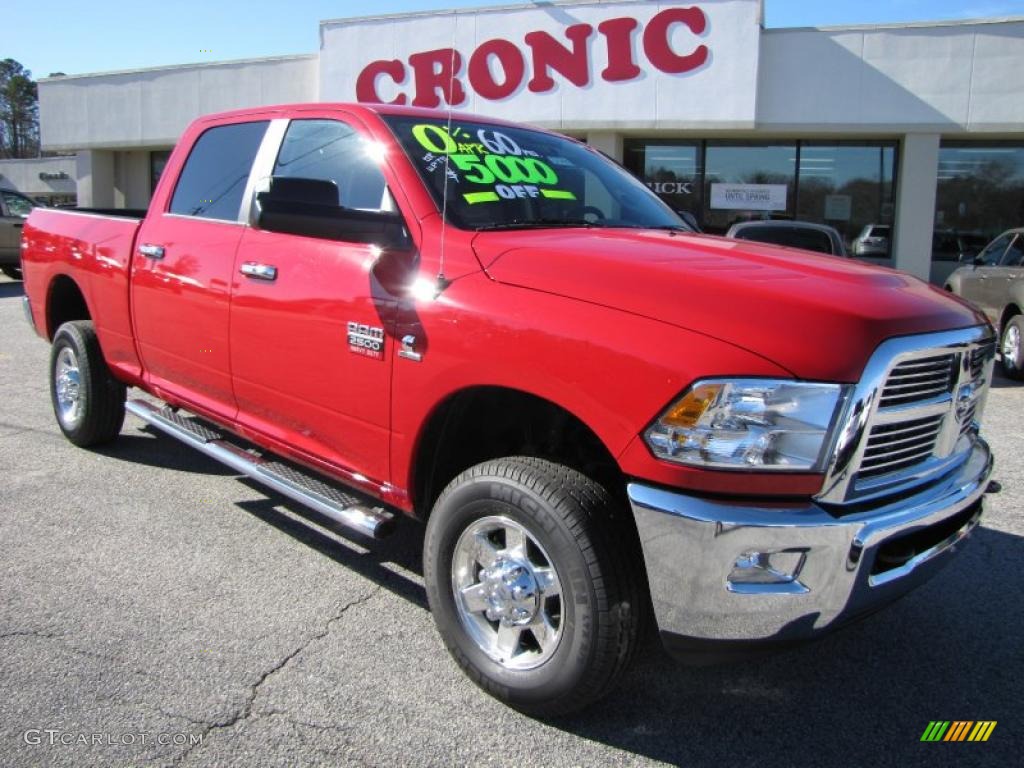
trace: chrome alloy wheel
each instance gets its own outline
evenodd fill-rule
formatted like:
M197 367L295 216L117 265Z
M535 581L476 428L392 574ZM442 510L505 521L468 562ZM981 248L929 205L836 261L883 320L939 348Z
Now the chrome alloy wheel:
M55 364L54 379L58 409L58 418L65 429L74 429L82 419L83 405L81 399L81 376L78 361L74 351L69 347L65 347L60 350Z
M1006 330L1003 336L1001 353L1005 364L1008 360L1012 365L1016 365L1019 359L1021 339L1020 331L1018 327L1014 325L1009 325Z
M526 670L538 667L553 655L561 638L563 626L561 585L553 563L536 539L520 524L505 516L491 516L474 521L460 536L455 546L452 562L452 584L457 612L465 629L480 649L491 659L509 669Z

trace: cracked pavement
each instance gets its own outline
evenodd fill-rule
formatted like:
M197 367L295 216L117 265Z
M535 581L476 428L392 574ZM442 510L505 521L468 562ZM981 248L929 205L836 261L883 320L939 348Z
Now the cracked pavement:
M98 452L78 450L59 436L45 387L48 345L33 336L21 317L20 284L0 280L0 472L0 766L410 765L731 765L756 762L771 765L992 765L1017 763L1024 742L1018 690L1024 655L1021 633L1024 610L1024 441L1024 386L999 380L990 398L985 431L996 452L1003 493L991 498L983 524L956 563L927 585L878 615L810 646L730 666L692 669L674 665L653 643L613 695L582 715L547 724L508 710L476 689L450 661L432 627L420 576L421 527L409 522L383 543L317 525L317 515L234 476L230 471L128 418L119 442ZM923 744L918 741L929 719L997 719L998 725L986 744ZM101 744L58 743L81 734L101 734ZM159 734L186 734L184 743L157 744ZM26 743L26 731L39 734L41 744Z

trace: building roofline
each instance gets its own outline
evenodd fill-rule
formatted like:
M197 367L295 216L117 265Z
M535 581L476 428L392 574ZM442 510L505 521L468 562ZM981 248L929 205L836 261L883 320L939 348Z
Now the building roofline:
M108 76L141 74L146 73L201 68L209 68L245 64L259 64L271 62L316 59L320 56L317 52L310 54L298 54L263 57L256 57L208 62L198 62L129 69L114 70L47 77L38 79L39 83L61 82L71 80Z
M461 8L453 8L379 14L374 15L333 18L319 21L320 27L331 24L364 22L449 15L464 15L471 14L529 10L590 5L621 5L623 0L534 0L524 3L506 3L498 5L476 6ZM760 18L763 25L764 9L764 0L760 0ZM652 3L656 0L645 0Z
M831 25L823 26L776 27L764 28L765 33L779 33L799 31L846 32L891 30L929 28L956 27L1018 23L1024 22L1024 15L1010 16L956 19L929 21L895 22L876 24Z

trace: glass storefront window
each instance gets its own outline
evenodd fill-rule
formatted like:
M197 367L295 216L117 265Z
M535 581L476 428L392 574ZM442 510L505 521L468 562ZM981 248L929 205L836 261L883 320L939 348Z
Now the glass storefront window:
M707 232L723 234L736 222L762 218L792 218L795 188L796 144L759 144L747 142L728 143L708 142L706 150L705 201L702 224ZM755 205L744 201L744 192L756 185L763 194L761 202Z
M703 151L700 142L677 142L642 141L627 143L625 149L625 165L668 204L676 211L689 213L699 221L702 217L702 183Z
M860 255L884 259L889 253L888 237L883 235L893 223L897 156L897 142L851 142L800 141L778 142L732 141L688 141L629 139L625 141L625 165L676 210L692 212L706 232L722 234L736 221L765 218L797 219L835 226L850 247L867 230L869 238Z
M944 142L940 148L935 222L937 231L954 231L983 236L990 239L1008 229L1024 224L1024 144L999 142L988 143Z
M797 218L829 224L838 230L849 247L871 225L881 225L886 228L872 226L868 236L876 230L888 233L893 222L894 206L895 145L890 144L872 145L823 144L803 142L800 149L799 188ZM876 255L887 258L891 255L891 238L886 237L884 245L878 246ZM866 252L856 255L869 256L874 255ZM862 246L862 250L869 251L870 247Z
M155 190L160 177L169 159L171 153L168 149L167 151L154 151L150 152L150 193L151 197Z

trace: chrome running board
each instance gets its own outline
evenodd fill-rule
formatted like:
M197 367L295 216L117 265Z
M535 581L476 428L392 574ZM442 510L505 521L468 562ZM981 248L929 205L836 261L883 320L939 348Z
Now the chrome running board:
M356 496L305 470L297 468L282 461L244 448L227 441L224 435L196 417L183 415L166 406L162 408L144 400L132 399L126 403L126 411L180 441L285 496L307 506L335 522L372 538L382 538L393 531L396 516L380 507L368 507Z

